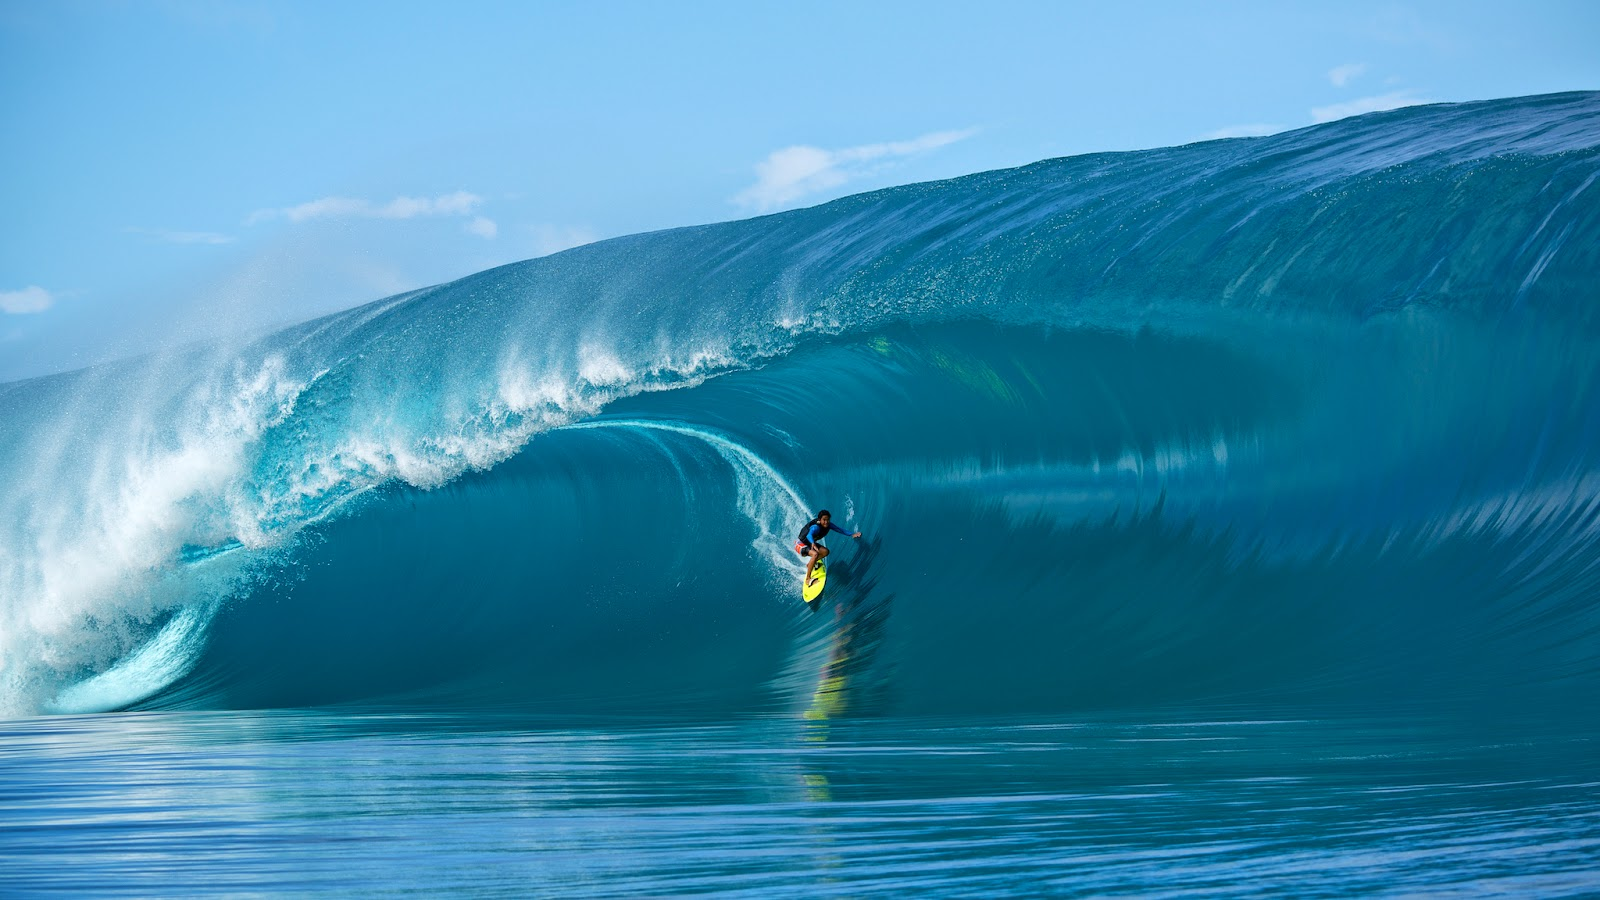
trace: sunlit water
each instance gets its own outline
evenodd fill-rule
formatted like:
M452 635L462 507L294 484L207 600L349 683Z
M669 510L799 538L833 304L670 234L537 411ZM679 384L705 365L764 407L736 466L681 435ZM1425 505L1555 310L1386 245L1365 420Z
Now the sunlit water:
M1442 720L1302 720L1172 715L1037 722L860 721L841 724L768 719L708 727L629 725L551 728L535 722L419 715L279 711L271 713L151 713L14 720L0 729L0 886L7 895L395 894L446 891L505 896L664 896L712 892L758 896L1321 895L1358 893L1582 895L1600 891L1600 760L1591 733L1507 723L1491 731Z

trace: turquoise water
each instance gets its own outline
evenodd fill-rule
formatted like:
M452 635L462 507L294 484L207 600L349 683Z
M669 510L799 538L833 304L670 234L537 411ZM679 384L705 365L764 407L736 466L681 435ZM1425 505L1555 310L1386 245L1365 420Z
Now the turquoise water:
M0 883L7 893L349 892L903 894L1596 892L1593 740L1600 671L1600 93L1398 109L1274 136L1069 159L866 194L776 216L619 238L383 300L240 343L203 345L0 387ZM800 604L793 534L822 506L863 539L834 537L828 591L817 611Z
M1600 778L1592 733L1418 719L1317 721L1106 717L1048 722L864 720L835 725L779 719L716 725L604 724L571 729L483 716L275 711L248 713L152 713L28 720L5 725L4 847L7 893L175 896L270 892L384 895L447 891L498 896L660 896L711 893L757 896L1326 895L1591 895L1600 885Z

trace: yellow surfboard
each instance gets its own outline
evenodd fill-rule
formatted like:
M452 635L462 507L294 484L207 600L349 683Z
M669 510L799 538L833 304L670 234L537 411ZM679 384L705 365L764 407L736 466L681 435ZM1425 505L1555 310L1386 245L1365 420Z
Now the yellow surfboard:
M805 602L809 604L817 600L823 589L826 578L826 564L825 561L818 563L812 573L813 579L809 584L805 583L805 577L802 573L802 595Z

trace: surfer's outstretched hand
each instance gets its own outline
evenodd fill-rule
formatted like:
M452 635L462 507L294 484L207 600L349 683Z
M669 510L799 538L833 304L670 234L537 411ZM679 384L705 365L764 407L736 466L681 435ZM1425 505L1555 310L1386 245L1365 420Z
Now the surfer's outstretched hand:
M862 536L862 532L858 531L850 535L854 539L858 539Z

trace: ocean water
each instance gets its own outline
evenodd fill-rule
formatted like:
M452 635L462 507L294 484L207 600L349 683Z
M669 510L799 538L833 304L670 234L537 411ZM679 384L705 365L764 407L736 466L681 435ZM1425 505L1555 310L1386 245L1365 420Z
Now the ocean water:
M837 723L770 718L698 725L532 722L478 713L275 711L38 718L5 723L6 893L134 896L460 893L495 896L1066 896L1593 895L1600 844L1600 790L1591 726L1576 733L1521 723L1508 730L1456 719L1200 720L1187 713L1012 720L876 718Z
M1594 742L1600 683L1600 93L1409 108L1263 137L1067 159L861 195L765 218L619 238L384 300L241 343L206 345L0 387L0 894L340 893L901 895L1491 893L1582 895L1600 891L1600 771ZM815 611L800 604L793 534L821 506L863 539L834 537L828 591Z

